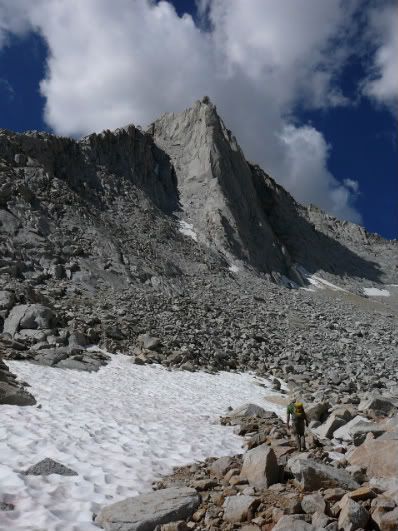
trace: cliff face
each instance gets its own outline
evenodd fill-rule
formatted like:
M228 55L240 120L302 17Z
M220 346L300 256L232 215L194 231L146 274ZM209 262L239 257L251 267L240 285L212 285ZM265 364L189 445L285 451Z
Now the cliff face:
M394 277L398 248L396 242L388 242L367 233L363 228L348 222L342 222L313 207L306 208L296 203L291 196L260 168L247 162L237 142L218 115L215 107L207 100L195 102L193 107L181 113L165 114L150 127L155 141L170 157L176 170L182 208L185 218L193 224L202 242L213 245L224 253L230 261L238 259L260 272L284 275L301 284L305 281L296 266L302 266L311 273L320 270L334 275L364 278L374 281L386 281ZM383 256L377 256L381 245L384 252Z
M179 114L166 114L153 124L152 129L156 143L169 154L176 170L182 210L187 218L194 226L203 242L213 244L229 256L229 260L240 259L262 272L285 271L286 263L282 250L261 205L261 199L254 186L251 169L234 137L225 127L212 104L206 101L195 103L193 107Z

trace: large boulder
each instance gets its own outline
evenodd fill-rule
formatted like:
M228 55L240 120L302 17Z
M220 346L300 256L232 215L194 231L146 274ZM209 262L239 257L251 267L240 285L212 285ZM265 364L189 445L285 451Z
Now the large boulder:
M323 422L327 416L330 405L328 402L319 402L317 403L309 404L305 409L306 414L309 421L316 421Z
M135 497L131 497L103 508L95 519L95 523L108 531L152 531L159 525L186 519L192 516L192 515L199 505L200 499L195 489L186 488L168 488Z
M361 445L357 447L347 455L348 462L353 465L357 465L367 468L367 476L370 478L374 477L387 478L398 478L398 439L379 439L368 439Z
M266 444L263 444L251 450L250 450L245 454L241 471L240 478L247 480L251 486L259 488L267 488L271 485L279 481L279 468L274 450Z
M376 395L362 401L359 405L357 410L361 411L366 412L375 416L387 416L397 411L398 405L398 400L396 399L383 397Z
M313 430L319 438L324 439L331 439L335 431L347 423L346 419L336 413L332 413L328 418L324 424Z
M367 423L359 423L354 426L350 429L350 433L355 446L361 445L365 440L368 433L372 433L376 438L383 434L386 430L386 426L380 424L365 422Z
M363 425L370 422L365 416L357 415L344 425L335 431L334 430L333 437L336 439L347 441L351 441L352 437L351 430L359 424Z
M41 304L25 304L14 306L10 311L8 316L4 322L4 331L13 337L20 329L32 329L36 330L45 329L51 329L55 324L55 315L51 309Z
M340 469L321 463L315 461L311 459L297 458L298 457L288 460L288 467L293 474L296 480L304 490L316 490L323 488L340 487L353 490L359 487L359 484L353 480L350 474L344 470Z

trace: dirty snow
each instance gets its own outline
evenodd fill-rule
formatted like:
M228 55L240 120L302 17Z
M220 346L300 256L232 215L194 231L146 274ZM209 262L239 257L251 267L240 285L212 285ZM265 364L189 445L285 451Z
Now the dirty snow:
M365 294L365 295L372 296L377 296L388 297L390 296L390 292L387 290L375 288L371 287L372 288L364 288L363 290Z
M298 270L301 274L314 288L301 288L310 291L315 291L314 287L315 288L320 289L325 289L327 288L336 291L346 292L348 291L322 278L317 275L309 273L303 266L297 266Z
M0 501L12 503L17 507L14 511L0 513L0 530L61 531L94 531L99 529L91 523L91 517L104 505L150 490L151 482L163 474L170 472L173 466L185 464L208 457L240 453L243 439L233 434L232 429L220 426L216 421L229 405L234 407L250 401L282 414L285 407L265 400L267 382L247 374L223 373L212 375L202 372L169 371L159 366L135 366L128 356L112 356L111 363L95 374L40 366L24 362L8 361L10 368L19 378L32 384L30 390L42 407L0 406ZM80 475L72 477L52 475L46 477L22 475L18 473L46 457L56 460L76 471Z
M178 231L187 236L192 238L193 240L197 241L197 235L195 231L193 229L193 225L186 222L187 221L179 220L178 223L179 227Z

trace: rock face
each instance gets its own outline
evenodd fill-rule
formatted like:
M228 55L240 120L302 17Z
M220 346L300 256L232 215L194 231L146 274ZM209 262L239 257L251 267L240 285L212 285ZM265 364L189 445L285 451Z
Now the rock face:
M176 169L182 207L201 238L211 242L229 256L247 261L259 270L268 272L277 271L288 276L297 282L303 281L300 272L293 264L300 263L308 270L320 269L343 273L343 269L348 265L350 275L362 276L377 276L370 263L360 259L356 251L373 240L363 229L348 223L340 223L313 207L306 209L296 204L291 196L258 167L247 162L236 140L218 115L215 106L206 98L183 112L166 114L151 125L150 130L157 144L168 153Z
M95 520L97 524L108 531L153 531L157 525L165 524L188 518L193 514L199 504L199 497L194 489L182 488L171 488L124 500L113 504L101 510Z
M225 126L211 103L197 101L193 107L181 113L164 115L152 125L155 142L170 155L176 169L182 207L189 213L189 219L203 240L210 241L219 249L227 252L229 256L244 260L248 260L262 271L285 270L285 260L281 246L269 223L254 184L251 169L235 139ZM270 247L274 247L274 253L269 253Z
M0 359L0 405L4 404L22 406L34 405L36 402L35 398L29 393L16 381L16 377L9 370L6 364Z

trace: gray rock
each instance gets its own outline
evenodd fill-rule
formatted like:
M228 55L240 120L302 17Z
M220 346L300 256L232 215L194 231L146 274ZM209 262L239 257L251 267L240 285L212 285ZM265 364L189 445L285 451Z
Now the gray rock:
M317 403L306 405L305 411L307 416L310 422L315 421L323 422L327 416L328 410L331 405L327 402L321 402Z
M301 506L303 510L306 514L324 513L326 508L326 503L322 496L319 492L318 492L304 496L301 502Z
M6 290L0 290L0 311L7 311L13 307L15 301L15 297L14 293Z
M159 525L186 519L192 515L199 505L200 499L195 490L188 488L169 488L126 499L103 508L95 519L95 523L108 531L152 531Z
M382 435L386 431L386 427L379 424L370 423L359 423L352 427L351 427L349 432L351 436L355 446L361 445L365 440L368 433L372 433L376 438Z
M220 479L223 478L228 471L232 467L234 463L234 459L231 457L227 456L216 459L212 464L211 463L210 470L211 474Z
M335 431L336 431L347 422L345 419L339 416L334 413L332 413L328 418L326 422L314 430L317 436L318 436L322 439L330 439L333 435Z
M344 425L335 431L334 430L333 436L334 438L345 441L352 441L351 429L355 427L356 425L370 422L365 416L357 415Z
M299 515L294 515L290 516L286 515L281 517L273 529L273 531L316 531L316 529L313 525L308 523L302 519L296 517Z
M358 503L351 499L347 497L342 499L341 506L341 511L338 520L338 526L339 530L346 531L354 531L358 529L365 529L369 519L369 514L367 510Z
M323 488L340 487L353 490L359 487L358 483L354 481L350 474L343 470L321 463L319 463L311 459L293 458L288 461L288 466L295 478L305 490L316 490Z
M266 444L263 444L253 449L248 451L244 456L240 477L248 481L250 485L259 488L266 488L279 481L279 468L275 454L273 449Z
M14 505L10 503L0 502L0 511L12 511L16 508L15 507Z
M54 474L65 476L74 476L78 475L76 472L60 463L55 461L50 458L46 458L38 463L30 467L23 473L26 475L38 475L45 476L49 475Z
M255 404L248 403L241 406L235 409L228 413L228 417L237 419L247 417L256 417L261 418L267 415L267 413L265 409Z
M366 411L373 414L378 415L388 415L397 411L398 405L398 400L394 399L390 399L382 396L374 396L361 402L358 407L358 411Z
M27 159L26 155L22 153L15 154L14 159L14 160L16 164L22 166L26 165L27 161Z
M255 509L259 504L261 500L252 496L242 495L237 495L235 496L229 496L226 498L223 506L224 510L224 520L231 523L237 523L241 522L250 521L254 517Z
M160 338L151 336L151 335L147 333L139 336L138 339L139 344L145 349L148 350L156 350L160 347L161 343L161 342Z
M26 305L18 305L13 307L10 312L4 323L4 332L8 333L13 337L21 329L50 329L55 323L55 316L51 309L41 304L30 304Z

